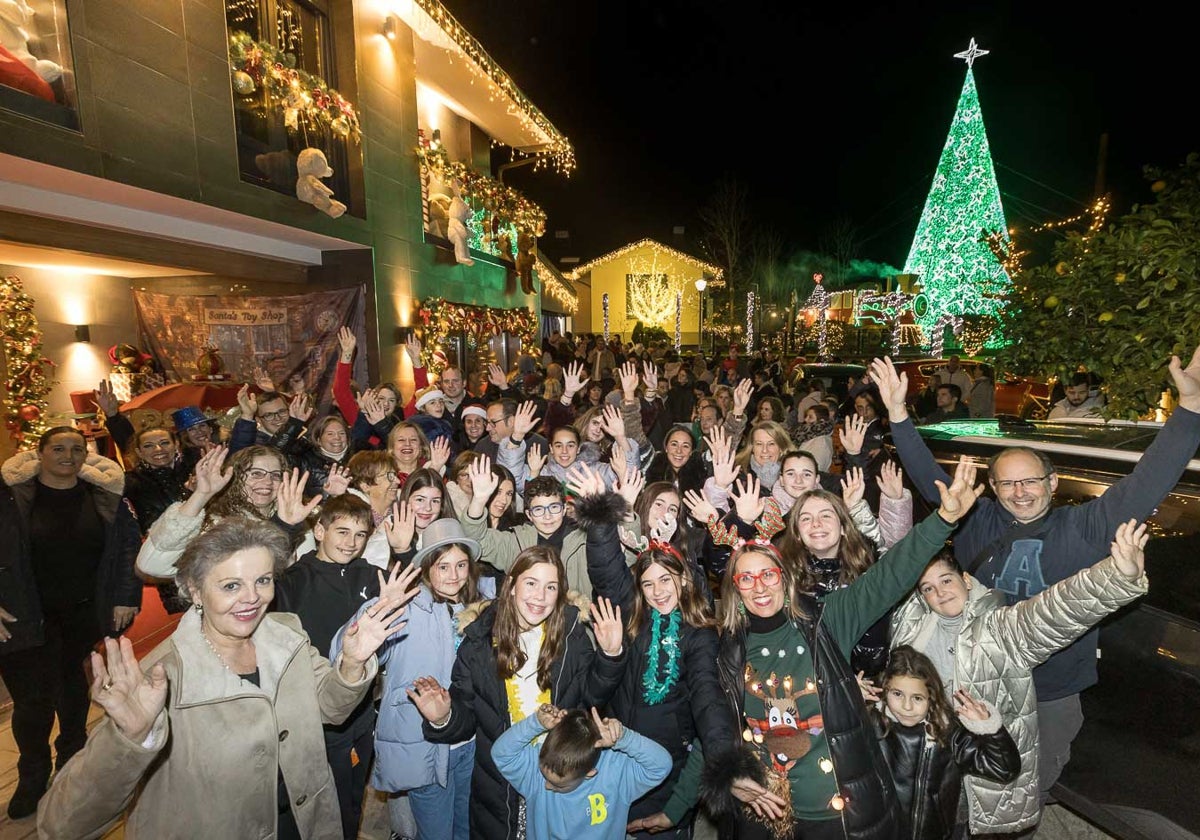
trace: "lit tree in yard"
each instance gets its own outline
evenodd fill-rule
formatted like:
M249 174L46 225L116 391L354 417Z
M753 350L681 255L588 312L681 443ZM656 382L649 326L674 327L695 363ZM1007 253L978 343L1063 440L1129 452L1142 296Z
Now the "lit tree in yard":
M1129 214L1106 226L1093 224L1087 231L1069 233L1057 244L1050 263L1014 271L1014 282L1002 320L1002 331L1013 343L1002 350L998 363L1017 373L1040 376L1067 375L1081 365L1103 377L1110 416L1128 419L1151 416L1170 380L1166 365L1171 355L1179 355L1186 366L1200 334L1200 157L1194 152L1179 169L1169 172L1146 167L1152 198L1149 204L1135 205Z
M918 314L918 321L928 334L941 315L997 315L1011 281L982 237L986 232L1007 230L972 69L973 59L987 52L978 49L973 38L967 51L956 55L968 61L967 74L928 197L903 272L919 275L929 307Z

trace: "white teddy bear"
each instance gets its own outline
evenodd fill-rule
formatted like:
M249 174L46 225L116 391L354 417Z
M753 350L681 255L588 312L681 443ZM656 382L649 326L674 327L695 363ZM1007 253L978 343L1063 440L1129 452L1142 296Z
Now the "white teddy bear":
M455 258L458 263L468 266L474 265L474 261L469 255L468 245L469 237L468 223L472 215L472 211L470 207L461 197L459 185L455 183L452 188L453 196L448 209L448 217L447 237L454 245Z
M0 0L0 45L49 84L57 80L62 76L62 67L53 61L37 58L28 51L29 34L25 28L31 24L34 13L24 0Z
M328 165L326 157L320 149L306 148L299 153L296 161L298 176L296 187L296 195L300 200L311 204L334 219L338 218L347 210L346 205L332 198L333 190L318 179L333 176L333 171Z

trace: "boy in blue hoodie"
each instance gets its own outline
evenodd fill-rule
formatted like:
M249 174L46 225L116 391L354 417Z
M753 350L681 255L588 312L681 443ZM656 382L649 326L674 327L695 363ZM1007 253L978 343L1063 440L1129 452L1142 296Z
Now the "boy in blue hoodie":
M535 716L528 717L508 729L492 746L492 760L503 775L526 800L527 840L625 840L629 807L636 799L663 781L672 769L672 759L664 747L626 728L616 719L601 719L594 706L590 715L581 709L565 710L543 703ZM534 742L547 732L540 749Z

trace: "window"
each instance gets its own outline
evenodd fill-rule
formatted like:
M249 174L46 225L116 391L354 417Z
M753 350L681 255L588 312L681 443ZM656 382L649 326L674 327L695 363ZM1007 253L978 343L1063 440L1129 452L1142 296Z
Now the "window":
M65 0L0 0L0 109L10 110L32 118L79 131L79 120L75 110L76 94Z
M296 99L297 108L234 72L234 97L239 166L242 180L294 196L297 178L296 159L303 148L319 148L325 155L334 175L323 179L338 200L348 205L350 214L362 216L361 203L353 200L362 193L360 147L353 140L306 116L303 99ZM226 25L233 38L239 33L282 54L284 64L321 81L330 88L338 88L334 33L330 18L330 0L226 0Z

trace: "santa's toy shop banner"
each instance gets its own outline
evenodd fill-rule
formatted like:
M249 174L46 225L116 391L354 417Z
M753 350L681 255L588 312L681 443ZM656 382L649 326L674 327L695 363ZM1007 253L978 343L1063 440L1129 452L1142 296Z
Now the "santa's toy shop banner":
M288 391L291 377L302 377L306 391L316 394L321 408L329 404L333 376L340 349L337 337L339 328L347 325L358 337L360 345L365 345L365 314L362 288L308 293L294 296L219 296L171 295L135 290L134 296L139 329L147 349L170 381L191 381L207 377L254 383L256 369L263 369L277 386ZM355 357L353 376L358 381L367 381L365 353Z

